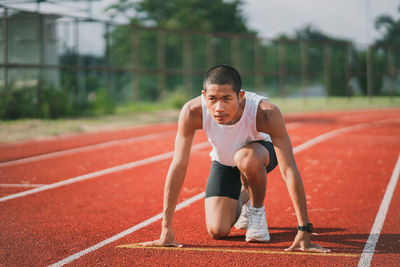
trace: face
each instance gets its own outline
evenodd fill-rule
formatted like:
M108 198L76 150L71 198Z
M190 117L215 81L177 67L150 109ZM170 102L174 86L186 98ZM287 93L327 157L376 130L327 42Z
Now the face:
M219 124L227 124L227 125L236 123L240 118L243 111L243 107L242 102L244 95L244 91L239 92L239 97L233 89L231 85L227 85L211 84L207 83L205 87L206 90L203 90L202 93L205 97L206 105L211 115L215 121Z

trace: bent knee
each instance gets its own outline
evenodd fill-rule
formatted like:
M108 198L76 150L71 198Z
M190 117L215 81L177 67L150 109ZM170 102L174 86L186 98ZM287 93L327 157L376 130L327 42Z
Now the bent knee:
M208 234L214 239L221 239L225 238L229 235L230 229L222 227L207 227Z
M235 153L234 157L234 161L237 167L241 170L253 169L257 167L263 167L269 160L268 154L266 154L256 153L258 152L253 150L247 149L240 149Z

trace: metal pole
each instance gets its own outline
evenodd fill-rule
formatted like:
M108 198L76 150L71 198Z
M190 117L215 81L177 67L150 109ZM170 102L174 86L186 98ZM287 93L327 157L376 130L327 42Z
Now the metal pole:
M111 76L113 76L113 74L110 70L110 46L110 29L109 31L110 24L108 23L106 23L102 25L106 26L105 27L105 46L106 44L105 53L105 59L107 68L106 69L106 75L107 79L106 83L107 89L114 93L114 86L111 85Z
M80 78L79 61L79 23L78 19L75 19L74 22L74 32L75 36L74 40L75 42L74 46L75 58L75 70L77 73L75 83L76 83L75 88L75 100L79 107L81 107L80 102L79 93L79 89L80 85L79 82Z
M4 78L4 88L5 92L8 92L8 16L8 10L9 9L5 8L3 14L2 26L3 30L3 34L2 38L3 44L3 56L4 74L3 72Z
M280 97L285 99L286 95L285 85L286 81L286 45L284 40L279 40L279 83Z
M240 73L241 69L240 50L240 41L239 37L235 36L231 39L232 44L231 55L232 64Z
M255 71L254 69L255 77L255 85L257 90L262 90L264 81L263 72L263 55L262 50L261 39L257 38L254 38L255 46L255 51L254 55L255 59L254 58L255 66Z
M190 92L189 95L192 95L192 54L191 39L191 35L187 33L184 33L183 36L183 70L185 89L186 91Z
M390 100L393 100L393 80L395 71L394 67L393 50L391 46L388 46L388 62L389 80L389 94Z
M166 93L166 75L165 68L166 70L165 43L165 32L161 30L157 30L157 57L158 77L158 87L160 91L160 93L158 97L159 100L160 97L165 97Z
M331 78L330 71L330 63L331 53L331 49L328 44L329 43L325 43L324 46L324 80L327 97L329 97L331 93L330 82Z
M215 63L215 50L213 40L214 38L212 34L207 34L207 65L208 63L207 69L214 65Z
M140 31L139 33L140 29L139 27L132 26L132 47L133 51L132 53L133 69L132 73L133 79L132 85L133 93L133 101L135 102L139 102L140 96Z
M45 41L44 34L44 28L43 30L44 24L44 15L38 14L38 25L39 45L40 43L39 52L39 70L37 98L38 98L38 106L39 108L42 104L43 100L43 85L44 81L43 74L44 68L43 70L44 60L44 50L45 52L44 45Z
M301 44L301 78L302 90L302 94L303 98L307 97L306 88L308 84L308 61L307 48L307 44L305 41L301 41L300 46Z
M366 69L367 73L367 95L370 101L373 93L373 76L372 63L373 65L372 56L372 49L374 49L370 46L368 46L367 51Z
M346 97L349 98L351 97L350 86L350 79L351 75L350 70L350 60L351 46L349 42L345 47L345 85Z

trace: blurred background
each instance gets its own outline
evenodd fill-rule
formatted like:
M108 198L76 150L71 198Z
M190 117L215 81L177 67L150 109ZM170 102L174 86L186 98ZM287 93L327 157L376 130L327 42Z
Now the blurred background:
M237 68L242 75L244 90L253 91L301 111L317 103L317 110L339 102L348 107L373 107L375 103L384 106L400 106L400 2L392 0L323 1L311 0L294 1L198 0L32 0L0 0L0 120L12 120L26 118L55 118L122 114L145 110L180 108L186 100L201 94L203 73L214 64L229 64Z

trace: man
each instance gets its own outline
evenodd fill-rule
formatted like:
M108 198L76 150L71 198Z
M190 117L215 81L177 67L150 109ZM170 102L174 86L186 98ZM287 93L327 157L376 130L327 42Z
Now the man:
M145 246L183 246L175 240L171 224L180 190L184 180L188 164L192 144L196 130L204 129L213 148L211 154L212 164L206 189L205 208L206 225L208 233L215 239L223 238L228 235L232 226L246 229L246 242L257 241L265 242L270 239L265 216L264 200L266 189L266 176L278 163L296 212L298 223L298 232L292 245L285 251L292 251L296 249L307 251L328 252L330 251L310 242L310 235L312 231L312 225L309 221L304 189L300 175L295 162L291 142L287 133L282 115L278 108L264 97L241 90L241 79L239 73L232 67L225 65L218 65L211 68L204 77L202 95L187 102L183 107L179 117L174 156L167 175L164 192L164 204L161 236L159 240L141 243Z

